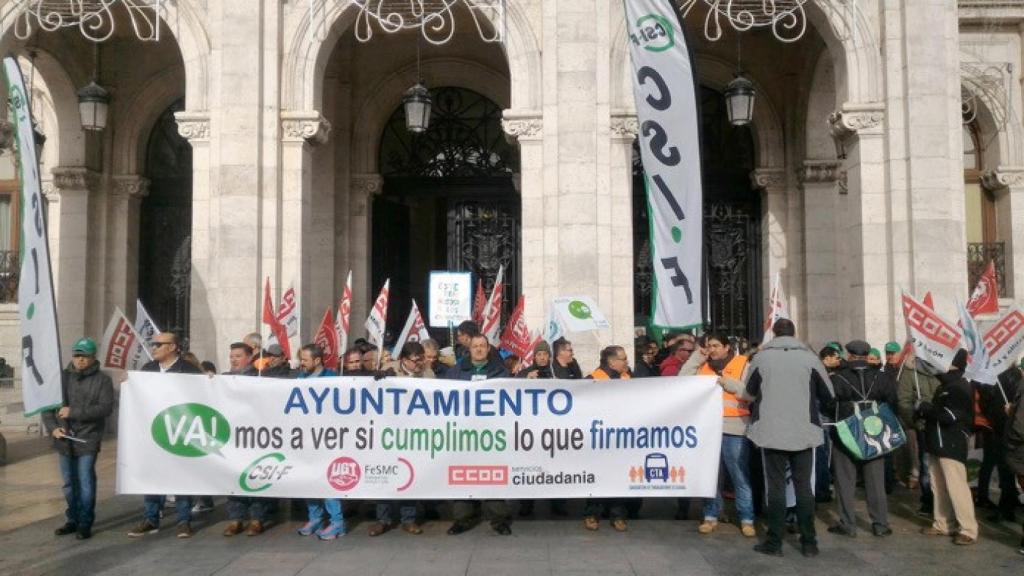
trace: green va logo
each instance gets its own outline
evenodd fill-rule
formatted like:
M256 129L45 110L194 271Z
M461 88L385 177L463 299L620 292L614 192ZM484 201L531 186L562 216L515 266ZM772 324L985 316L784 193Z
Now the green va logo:
M591 310L588 305L583 302L578 300L574 300L568 304L568 310L573 317L583 320L591 318L592 314Z
M274 482L282 480L294 467L283 463L287 458L279 452L274 452L259 457L243 470L239 478L239 484L242 490L252 493L264 491L272 486Z
M635 30L630 36L631 41L637 46L641 46L646 50L652 52L662 52L668 50L674 46L674 37L675 31L671 22L665 17L655 14L649 14L637 19Z
M220 455L220 451L230 438L230 424L220 412L206 405L195 403L188 403L168 407L157 415L152 422L151 429L153 440L163 449L178 456L187 457L200 457L212 453Z

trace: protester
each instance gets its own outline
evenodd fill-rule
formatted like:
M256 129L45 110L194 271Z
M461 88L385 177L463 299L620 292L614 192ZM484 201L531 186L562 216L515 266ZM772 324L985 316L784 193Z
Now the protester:
M250 333L243 337L242 342L249 346L251 348L253 356L252 361L252 365L257 372L261 372L267 366L269 359L261 356L260 352L262 349L262 338L261 334L253 332L255 333Z
M533 363L529 366L519 371L515 376L519 378L539 379L549 379L554 378L551 365L551 349L547 342L541 340L534 346L533 353Z
M641 378L660 376L658 370L654 363L658 350L657 344L652 340L646 336L638 336L634 342L634 352L636 360L633 372L634 377Z
M612 527L619 532L626 532L628 512L625 498L607 498L603 499L591 498L586 500L584 511L584 529L592 531L599 530L599 517L607 513L611 521ZM628 358L623 347L614 345L603 348L600 353L600 364L589 377L596 381L630 379L628 371Z
M258 371L252 364L253 348L249 345L243 342L235 342L230 345L229 360L230 370L224 374L227 375L258 376Z
M297 375L292 369L284 355L280 344L271 344L263 353L263 357L264 363L263 368L259 373L261 377L286 379L295 378Z
M440 347L437 341L431 338L429 338L420 342L424 349L424 365L432 371L436 375L440 374L448 368L443 366L439 363Z
M217 370L216 366L213 362L209 361L202 361L201 364L201 368L204 374L211 377L217 375Z
M871 367L881 369L883 365L881 356L881 352L876 348L869 348L866 360L867 364Z
M346 376L361 376L372 375L372 372L363 371L362 357L363 353L357 348L351 348L343 354L343 367L342 374Z
M144 365L141 370L145 372L177 373L184 374L201 374L200 369L185 360L180 351L179 339L176 334L169 332L162 332L153 336L150 343L152 360ZM128 537L141 537L159 530L161 512L167 499L164 495L145 495L144 500L144 511L143 520L128 533ZM174 502L177 516L176 534L179 539L189 538L194 534L191 525L192 497L186 495L177 495Z
M374 348L363 352L362 357L362 371L369 373L375 373L378 369L378 349Z
M190 352L183 352L180 357L186 362L190 364L199 372L196 373L203 373L203 369L202 364L198 358L194 353Z
M574 357L574 351L571 342L562 337L556 340L552 344L554 359L552 366L552 370L556 379L582 379L582 372L577 362Z
M455 341L454 348L457 364L467 357L469 354L470 340L481 333L479 327L474 321L466 320L459 324L455 332Z
M486 336L478 334L469 339L469 354L446 374L449 379L468 381L479 381L510 376L503 365L492 353L490 344ZM484 500L483 505L485 515L489 516L492 529L500 535L511 535L511 519L507 502L503 500ZM470 529L474 506L471 501L453 501L453 523L447 531L449 535L457 535Z
M816 502L825 503L832 501L832 479L830 466L832 445L830 433L824 429L823 434L823 443L815 449L815 462L821 464L815 466L815 479L814 490ZM841 368L841 359L839 353L833 347L827 346L819 351L818 355L829 376L833 376ZM830 424L835 414L822 413L820 417L823 425Z
M859 470L863 477L873 535L881 537L893 534L888 522L888 505L885 487L885 459L881 457L862 462L845 448L838 436L834 434L832 439L834 447L832 452L833 476L837 499L838 523L828 528L828 532L851 537L856 535L855 492ZM871 346L863 340L853 340L846 345L848 356L847 366L832 376L835 398L835 421L839 422L853 415L858 404L861 408L870 407L872 401L879 403L888 403L892 408L898 405L895 383L877 368L867 362Z
M924 362L916 359L912 350L906 358L897 382L898 414L904 425L908 438L907 445L912 457L912 463L908 488L914 489L921 488L920 505L916 515L931 518L933 511L933 495L931 487L929 464L924 439L924 420L917 418L915 413L918 405L922 402L931 402L941 383L930 366Z
M671 350L671 354L660 364L660 376L673 376L677 375L682 367L687 361L696 348L696 340L691 334L684 334L679 337L677 342Z
M811 489L814 449L823 442L820 414L827 411L833 400L833 386L823 366L811 349L795 338L795 325L789 319L778 319L772 327L775 337L764 345L751 363L743 396L752 399L750 407L752 421L747 437L762 450L766 479L766 517L768 530L764 542L755 546L755 551L772 556L782 556L782 540L785 528L787 468L791 473L795 493L802 554L808 557L819 555L814 524L814 497Z
M999 375L995 385L976 383L976 389L979 400L978 405L988 424L977 429L984 449L983 460L978 475L978 487L976 497L976 507L987 507L995 509L988 520L995 522L1015 522L1015 510L1018 504L1018 495L1014 474L1007 461L1007 446L1005 442L1010 404L1009 400L1016 397L1021 372L1014 366ZM1000 491L999 505L993 505L988 497L993 470L997 471Z
M520 357L512 353L510 353L503 357L502 361L505 367L509 374L515 374L520 370L521 366L521 361Z
M721 448L721 463L728 474L735 491L735 502L742 535L755 538L753 497L748 466L749 448L746 433L750 418L749 405L739 395L728 390L743 391L748 358L736 353L727 337L721 333L707 336L705 346L692 354L679 373L685 375L717 376L722 387L723 413L723 432ZM703 508L704 518L698 529L699 534L710 534L716 530L724 506L720 488L714 498L705 500Z
M53 445L58 454L64 494L67 505L65 524L54 531L59 536L75 533L79 540L91 538L95 515L96 485L95 464L101 445L106 419L113 411L114 403L113 383L109 377L100 371L100 366L96 359L97 347L92 338L82 337L72 347L72 362L61 374L62 398L60 409L43 411L42 420L53 439Z
M902 348L898 342L890 341L885 344L883 351L884 350L885 359L883 369L885 372L898 373L900 366L900 353Z
M934 495L933 525L921 531L926 535L941 536L954 535L954 545L973 545L978 539L978 529L966 469L969 433L973 422L974 405L970 386L963 376L967 363L967 351L961 348L956 354L948 371L937 376L941 384L936 390L932 400L920 402L915 411L916 417L925 421L924 435L926 450L928 454L931 485ZM950 522L950 514L955 518L958 529L954 530Z
M240 496L229 496L227 504L229 523L223 532L224 537L232 537L244 532L249 536L256 536L262 534L269 525L268 522L273 503L270 499ZM230 369L225 375L258 376L258 372L252 363L253 348L244 342L235 342L230 345L229 360ZM248 527L244 522L249 519Z
M1008 415L1006 434L1007 454L1007 463L1018 476L1019 480L1024 487L1024 385L1018 387L1017 393ZM1024 555L1024 534L1019 545L1019 553ZM1018 368L1018 372L1024 373L1024 358Z

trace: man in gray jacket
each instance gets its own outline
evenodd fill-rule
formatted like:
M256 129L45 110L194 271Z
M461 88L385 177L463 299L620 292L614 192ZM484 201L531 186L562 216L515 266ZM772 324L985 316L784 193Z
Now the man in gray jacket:
M764 542L755 546L755 551L774 556L782 556L782 538L785 531L786 499L785 494L787 465L791 472L796 494L798 523L801 535L802 554L809 557L818 555L814 518L815 501L811 487L814 451L823 441L820 414L826 411L833 397L833 388L829 377L818 357L809 347L795 338L795 325L789 319L778 319L773 326L775 338L763 346L751 362L744 395L753 399L750 406L752 423L747 434L749 439L762 449L766 479L766 516L768 531Z

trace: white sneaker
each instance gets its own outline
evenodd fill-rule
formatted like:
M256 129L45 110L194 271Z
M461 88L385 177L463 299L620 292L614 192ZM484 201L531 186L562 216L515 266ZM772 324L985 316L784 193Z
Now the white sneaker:
M193 514L198 514L208 512L212 510L212 508L204 505L201 503L197 503L192 507L191 512Z

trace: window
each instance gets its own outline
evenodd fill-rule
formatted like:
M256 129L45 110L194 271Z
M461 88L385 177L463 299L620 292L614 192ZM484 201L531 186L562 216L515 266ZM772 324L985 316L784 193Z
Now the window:
M964 154L965 226L968 262L968 290L972 289L990 262L994 262L1000 297L1006 296L1005 271L1005 244L999 240L996 212L996 200L993 192L984 188L981 183L984 149L977 123L973 121L964 124L962 129Z
M11 150L5 150L0 156L0 252L16 251L18 242L18 208L19 190L17 177L15 156Z

